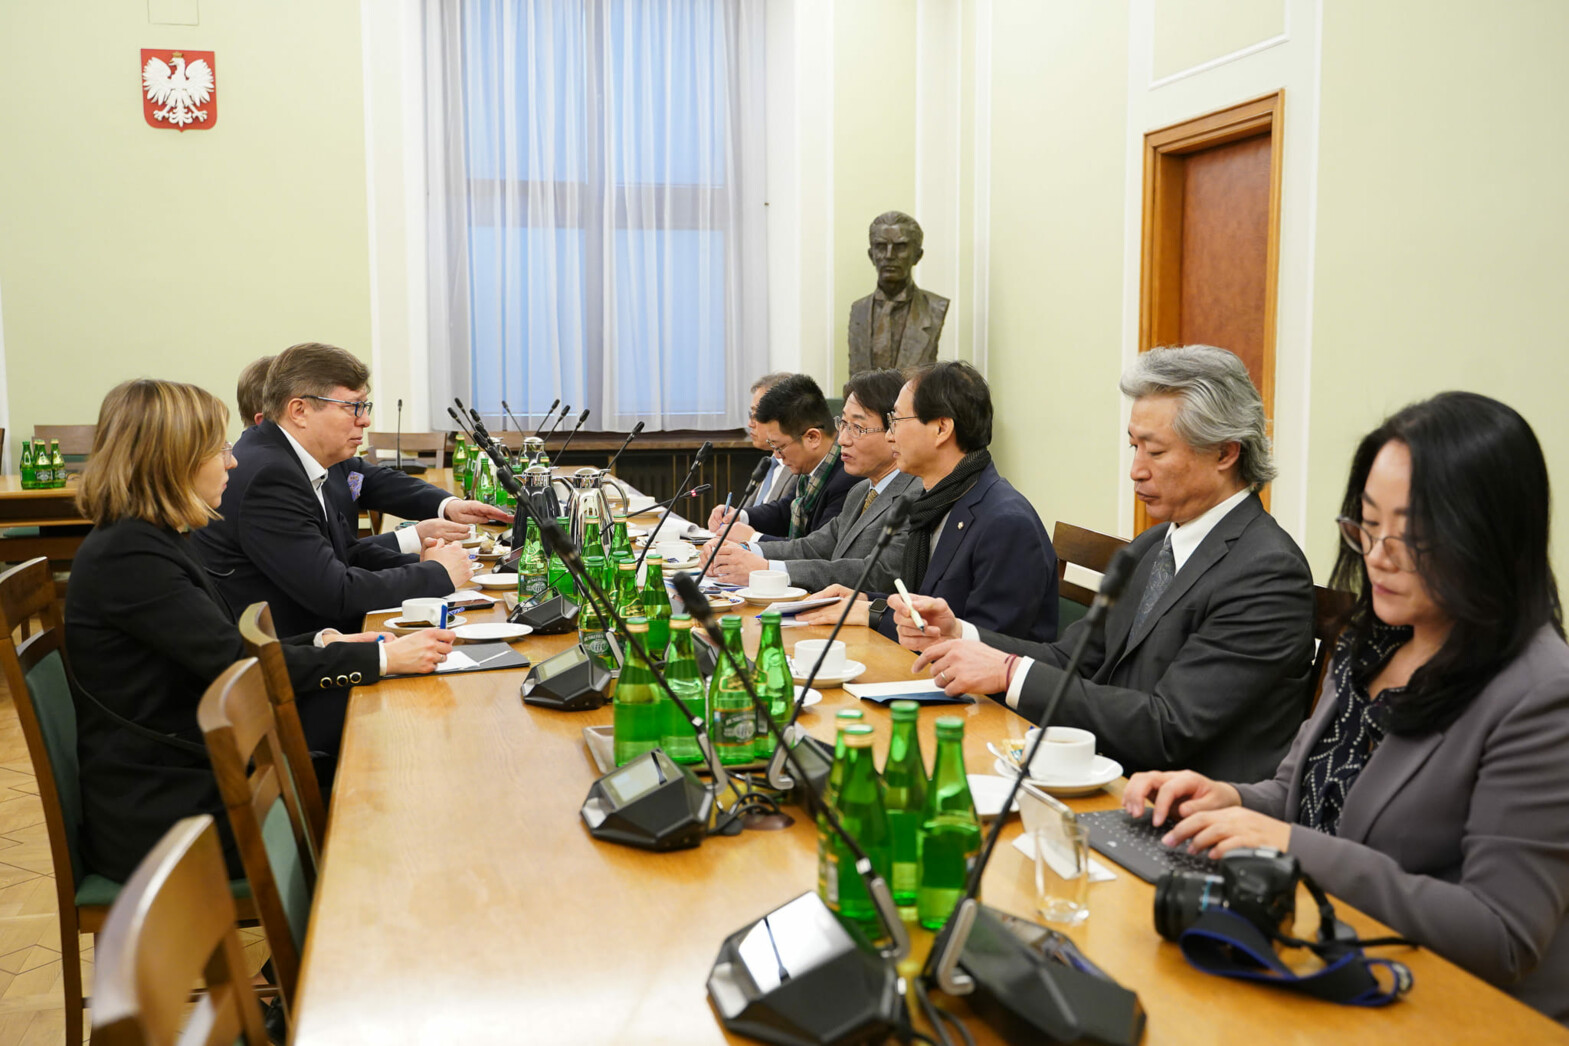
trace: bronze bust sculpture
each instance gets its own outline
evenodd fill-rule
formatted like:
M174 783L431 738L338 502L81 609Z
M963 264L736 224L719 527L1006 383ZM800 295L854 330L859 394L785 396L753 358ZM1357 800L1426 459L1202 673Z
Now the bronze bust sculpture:
M911 272L922 256L922 229L912 216L892 210L875 218L869 229L869 256L877 272L877 290L851 305L848 330L850 375L872 369L900 368L934 361L949 300L916 287Z

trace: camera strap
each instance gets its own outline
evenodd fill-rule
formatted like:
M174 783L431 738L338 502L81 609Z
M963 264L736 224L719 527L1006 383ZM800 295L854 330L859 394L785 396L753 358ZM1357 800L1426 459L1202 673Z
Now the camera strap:
M1395 1001L1409 991L1415 981L1408 967L1396 961L1365 956L1364 947L1414 943L1404 938L1390 937L1362 940L1345 924L1336 919L1327 895L1306 875L1302 879L1317 903L1320 914L1319 940L1312 942L1277 933L1269 937L1250 920L1230 910L1218 907L1206 909L1178 940L1183 954L1193 966L1207 973L1262 982L1343 1005L1382 1006ZM1323 968L1306 975L1299 975L1281 960L1273 946L1276 941L1287 946L1308 948L1324 962ZM1376 975L1380 970L1387 976L1388 985Z

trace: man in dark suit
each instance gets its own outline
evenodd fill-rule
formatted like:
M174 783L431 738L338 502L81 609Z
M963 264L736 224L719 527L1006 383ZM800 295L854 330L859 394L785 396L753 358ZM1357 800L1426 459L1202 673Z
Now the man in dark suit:
M1134 451L1131 479L1151 518L1164 522L1134 539L1127 551L1138 560L1121 600L1108 611L1103 634L1095 634L1050 723L1094 731L1102 751L1122 763L1125 772L1186 766L1224 780L1253 781L1271 776L1304 718L1311 667L1314 593L1309 565L1296 544L1264 510L1256 491L1274 477L1261 399L1239 358L1223 349L1197 346L1145 352L1123 377L1121 390L1134 400L1128 432ZM923 652L916 668L928 665L947 693L998 693L1020 714L1038 721L1086 627L1076 622L1057 644L1037 644L966 620L938 601L915 600L928 628L920 633L902 608L897 615L901 642Z
M844 472L826 400L815 380L805 375L789 375L766 392L758 402L755 421L767 447L800 479L793 494L741 512L740 520L730 532L731 539L744 541L760 535L762 540L800 538L834 520L856 478ZM709 529L719 533L736 509L725 510L722 504L710 514Z
M338 497L325 492L331 468L353 456L369 423L368 370L343 349L308 342L285 350L270 368L266 385L264 422L245 431L234 451L237 462L220 505L221 519L193 535L193 542L223 596L235 612L260 599L269 602L279 634L301 633L329 627L356 633L366 612L395 605L409 597L446 595L467 582L474 572L474 560L459 544L438 542L416 558L375 543L355 541Z
M913 502L901 558L892 565L911 593L933 596L986 626L1044 641L1055 638L1057 617L1056 555L1041 520L1029 502L998 474L987 449L991 440L992 409L988 385L972 365L956 361L943 361L916 370L900 391L895 407L885 421L900 471L918 478L922 491ZM885 593L875 593L852 609L846 623L869 625L892 637L895 628ZM833 623L841 608L830 607L798 617L811 624ZM849 595L849 588L833 584L822 595Z
M790 376L787 372L774 372L757 379L751 386L751 400L747 425L747 434L755 449L769 453L769 470L753 495L739 507L747 509L764 504L782 497L793 496L798 479L769 448L757 422L756 414L758 405L763 395L781 380Z
M715 557L712 575L720 580L744 584L752 570L774 569L788 572L791 584L815 591L835 583L852 585L859 579L870 554L884 529L880 522L898 498L921 493L917 479L895 469L893 449L885 436L884 416L892 410L903 381L902 373L892 369L859 373L843 386L844 412L835 421L843 468L848 475L864 478L849 491L837 518L803 538L745 545L728 541ZM902 533L893 537L866 584L877 591L891 589L905 540Z

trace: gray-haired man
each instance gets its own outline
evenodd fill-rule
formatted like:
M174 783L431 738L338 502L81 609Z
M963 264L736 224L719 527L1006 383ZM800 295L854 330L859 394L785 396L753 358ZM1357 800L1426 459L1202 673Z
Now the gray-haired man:
M1122 378L1122 392L1134 400L1127 432L1135 456L1129 478L1155 525L1129 545L1137 563L1121 599L1107 614L1104 633L1093 637L1050 722L1094 731L1101 751L1122 763L1124 772L1188 765L1244 782L1271 776L1305 715L1311 663L1314 596L1309 564L1296 544L1265 511L1256 492L1274 477L1261 400L1238 357L1220 348L1196 346L1151 351L1139 357ZM901 609L896 618L902 643L923 652L920 661L949 693L999 693L1020 714L1038 721L1086 624L1074 624L1055 644L1038 644L975 629L956 619L943 603L915 598L929 628L922 634Z

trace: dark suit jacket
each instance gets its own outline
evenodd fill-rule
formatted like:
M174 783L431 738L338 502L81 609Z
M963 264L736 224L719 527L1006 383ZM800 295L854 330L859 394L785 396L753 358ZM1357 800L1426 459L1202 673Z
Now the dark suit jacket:
M1314 597L1310 568L1300 549L1263 508L1257 496L1250 496L1219 521L1187 560L1137 632L1130 634L1139 602L1169 524L1150 528L1128 546L1139 560L1121 600L1109 608L1103 632L1091 637L1076 680L1069 684L1051 724L1080 727L1096 733L1100 749L1122 763L1125 772L1187 766L1216 778L1252 780L1267 775L1279 762L1301 722L1310 683ZM1037 658L1024 682L1017 711L1037 721L1087 623L1071 625L1059 642L1046 647L983 631L982 639L996 648Z
M386 513L408 520L423 520L435 517L442 503L453 494L395 469L353 457L331 467L323 487L324 496L349 526L348 539L374 542L401 554L396 533L390 532L359 539L357 522L361 512L367 510ZM419 557L415 556L406 562L416 562ZM357 473L359 481L351 479Z
M1048 534L1030 502L989 465L951 510L920 586L911 586L912 593L944 598L957 616L981 628L997 629L1045 643L1056 636L1058 608L1057 558ZM894 614L885 614L878 628L891 639L895 637ZM925 540L925 535L912 535L911 540Z
M65 644L76 681L95 701L75 694L83 813L83 854L91 870L122 882L175 820L198 813L213 814L223 832L232 875L242 875L206 754L176 747L135 732L105 713L98 704L141 726L202 747L195 716L197 705L210 683L244 654L241 637L230 612L181 536L141 520L126 519L91 531L75 558L65 609ZM349 686L379 679L379 654L374 643L339 643L316 649L309 634L285 640L284 653L300 699L297 704L311 749L336 754Z
M1376 748L1346 796L1336 836L1292 824L1289 849L1321 887L1561 1022L1569 1023L1569 772L1569 646L1545 625L1523 654L1496 676L1449 728L1416 737L1389 735ZM1303 725L1272 780L1238 787L1244 805L1290 823L1297 819L1305 760L1335 717L1338 700L1331 671L1313 717Z
M836 583L851 587L858 581L869 556L885 528L879 523L900 497L917 497L923 491L916 478L896 471L884 491L863 515L862 506L871 487L870 480L861 480L845 495L840 513L826 524L803 538L768 542L763 548L769 560L783 560L792 584L815 592ZM868 590L881 591L892 589L908 531L902 530L892 538L866 582Z
M908 315L893 367L902 368L935 361L949 300L913 286ZM854 375L874 368L871 353L872 306L874 294L852 302L847 333L849 349L849 374Z
M220 509L223 518L195 533L195 546L233 612L254 602L267 600L280 633L312 632L328 626L358 632L364 615L370 610L397 605L407 597L447 595L453 590L449 575L438 562L419 562L378 544L348 540L353 529L337 510L329 527L300 462L284 434L273 422L266 421L246 431L234 449L238 465L231 471Z
M839 514L849 490L857 483L857 478L845 472L841 461L835 461L824 486L808 518L807 528L810 533L827 524ZM786 539L789 533L791 504L799 491L799 478L796 487L788 494L771 502L747 510L747 521L759 534L760 540Z
M761 485L751 499L741 506L750 511L753 507L768 503L780 497L793 497L799 479L780 462L776 471L771 471L766 478L770 481Z

